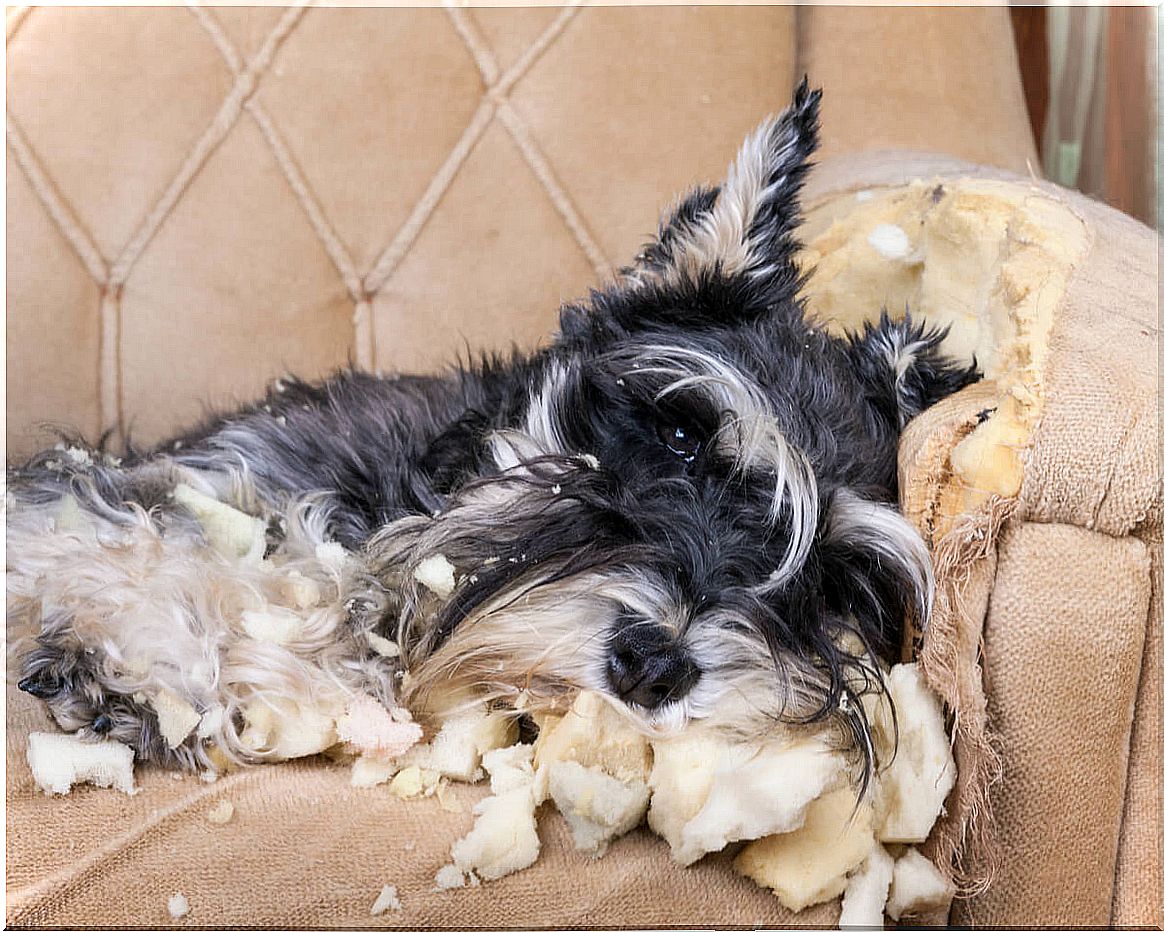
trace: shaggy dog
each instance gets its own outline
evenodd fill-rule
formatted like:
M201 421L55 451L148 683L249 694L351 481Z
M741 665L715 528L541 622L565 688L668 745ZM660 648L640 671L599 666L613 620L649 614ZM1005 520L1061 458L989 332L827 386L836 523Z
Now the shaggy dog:
M304 721L326 721L354 695L370 694L390 708L430 708L446 695L524 709L582 688L600 691L645 731L659 735L697 719L747 738L777 724L837 721L867 770L875 763L859 695L882 688L876 657L895 658L908 614L924 622L933 589L927 548L894 507L899 432L916 413L975 379L976 372L941 355L942 333L887 316L848 337L833 337L805 311L796 263L799 193L817 140L819 93L801 84L789 109L747 138L723 184L690 192L664 219L657 236L615 280L563 311L554 343L533 355L488 358L439 376L374 376L349 369L317 384L282 378L262 401L213 419L190 433L119 460L83 445L59 446L8 472L8 585L10 626L22 689L45 700L61 727L128 742L140 757L190 767L278 758L320 749L296 740Z

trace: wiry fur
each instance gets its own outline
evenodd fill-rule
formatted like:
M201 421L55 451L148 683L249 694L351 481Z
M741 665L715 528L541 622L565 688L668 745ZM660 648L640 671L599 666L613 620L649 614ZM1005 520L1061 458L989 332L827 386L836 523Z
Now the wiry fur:
M23 687L45 699L64 728L113 732L149 758L205 766L209 741L237 760L255 760L278 753L244 738L249 703L331 710L357 691L422 709L450 690L509 704L548 702L578 687L599 690L647 731L660 734L699 718L747 738L780 723L840 721L867 770L875 764L859 695L882 688L878 658L894 658L908 613L924 621L933 586L922 541L896 511L896 440L909 417L977 376L940 355L941 333L886 317L845 339L830 337L805 313L794 260L799 189L816 143L819 95L802 85L791 108L747 140L724 185L690 194L633 266L583 304L564 308L556 342L538 354L485 360L443 376L379 378L345 371L318 385L283 379L261 401L116 465L88 453L51 451L9 472L8 600ZM220 557L172 491L182 481L269 522L266 559L237 560ZM150 698L163 689L180 695L211 723L173 750L158 736ZM246 634L243 611L292 611L301 621L286 644L259 643ZM457 568L456 589L444 600L416 580L418 566L438 553ZM288 600L290 574L313 581L323 597L310 607ZM399 659L377 654L378 637L398 643ZM75 499L81 518L61 519Z

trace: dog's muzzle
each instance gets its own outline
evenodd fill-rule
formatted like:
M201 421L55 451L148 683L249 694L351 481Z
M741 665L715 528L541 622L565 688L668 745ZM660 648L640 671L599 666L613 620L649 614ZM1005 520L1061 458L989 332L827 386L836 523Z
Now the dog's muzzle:
M624 702L650 710L685 696L699 680L701 673L684 648L676 643L670 633L660 625L635 623L615 633L610 637L607 675L612 691Z

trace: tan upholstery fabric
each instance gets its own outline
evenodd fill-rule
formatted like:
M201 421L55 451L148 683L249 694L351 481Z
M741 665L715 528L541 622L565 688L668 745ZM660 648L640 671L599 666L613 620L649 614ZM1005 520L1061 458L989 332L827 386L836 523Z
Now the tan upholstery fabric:
M178 925L167 914L167 898L177 891L187 896L192 911L180 924L231 926L514 927L724 925L836 924L837 903L808 909L794 919L771 894L731 871L723 855L683 870L671 861L665 843L641 829L624 838L603 861L575 853L564 819L546 811L539 820L544 853L535 867L479 888L437 892L432 881L438 869L450 861L449 848L472 825L471 804L487 793L487 786L457 786L453 793L465 811L450 814L433 798L402 802L383 788L354 789L349 786L350 767L315 759L235 773L207 786L191 775L175 782L168 773L141 771L137 796L86 787L54 801L34 793L23 755L27 730L52 728L42 710L21 694L9 692L8 807L8 858L8 923L14 925ZM369 909L384 884L395 884L405 909L373 919ZM224 798L235 805L235 816L227 825L211 825L205 814Z
M894 66L845 71L857 47L836 44L837 24L821 26L822 11L750 6L606 8L580 9L275 9L14 9L8 13L9 195L8 441L10 454L28 454L46 440L34 427L43 420L150 442L201 414L204 405L246 398L286 368L313 377L349 360L385 369L432 369L465 350L535 345L552 331L559 302L579 295L635 253L672 197L694 183L718 179L742 137L762 116L783 106L799 73L826 85L825 150L841 152L878 144L915 144L1005 166L1022 165L1030 146L1004 10L849 14L849 39L871 49L898 42ZM944 75L942 97L933 96L935 73Z
M1039 162L1026 112L1009 19L1004 8L904 7L851 6L820 4L802 10L798 22L800 68L830 91L822 158L875 149L909 149L931 151L1020 172L1036 171Z
M1160 769L1160 713L1161 631L1160 602L1164 587L1164 550L1158 542L1149 545L1152 563L1152 595L1129 754L1129 763L1111 919L1112 925L1160 924L1164 913L1159 867L1163 862L1164 835L1161 831Z
M985 632L986 670L993 723L1003 741L1004 778L993 796L1003 862L993 888L965 905L965 918L983 925L1107 925L1111 920L1113 887L1128 761L1128 745L1142 657L1151 585L1146 547L1136 538L1114 538L1076 527L1028 522L1014 526L1002 539Z
M9 445L24 454L45 441L30 428L45 419L152 441L202 413L204 403L246 398L285 368L313 377L352 359L373 369L433 369L465 350L535 345L552 331L559 302L575 297L637 251L669 199L692 183L717 178L749 128L789 98L794 73L794 11L787 8L604 8L515 10L363 9L43 9L9 14Z
M1159 279L1159 239L1152 231L1122 214L1105 209L1101 222L1090 225L1095 240L1088 258L1077 271L1074 286L1053 333L1046 392L1061 403L1048 406L1040 430L1048 436L1067 438L1086 431L1089 442L1065 457L1063 443L1034 446L1024 476L1022 495L1033 520L1068 523L1115 535L1158 532L1160 435L1159 404L1159 293L1142 285ZM1068 200L1076 210L1087 210L1091 205L1080 197Z

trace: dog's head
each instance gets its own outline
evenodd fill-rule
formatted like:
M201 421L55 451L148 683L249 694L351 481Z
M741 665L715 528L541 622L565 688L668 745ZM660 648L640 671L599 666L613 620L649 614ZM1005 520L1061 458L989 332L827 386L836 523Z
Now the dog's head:
M857 695L877 687L878 673L866 656L895 652L906 614L927 611L931 576L924 545L893 507L896 429L865 398L842 345L804 320L795 259L799 193L816 140L819 94L801 86L791 107L747 139L722 186L692 192L663 222L658 236L613 284L563 312L557 343L522 369L521 408L489 436L479 476L454 490L440 514L391 525L371 546L380 570L400 591L398 631L414 691L462 685L534 703L580 687L601 691L649 732L666 732L694 719L709 719L752 738L779 721L819 721L835 713L850 723L863 748L868 737ZM439 553L457 572L456 588L444 600L413 579L418 564Z

